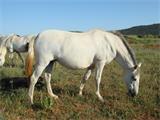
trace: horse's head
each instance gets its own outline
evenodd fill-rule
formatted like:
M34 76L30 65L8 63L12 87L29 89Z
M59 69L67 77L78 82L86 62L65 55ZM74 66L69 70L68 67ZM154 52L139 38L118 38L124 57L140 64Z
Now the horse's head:
M140 72L141 63L139 63L139 64L132 68L127 71L125 75L125 80L128 90L128 95L132 96L133 97L138 94L139 86Z
M7 51L7 47L6 46L7 42L10 37L11 36L3 36L1 37L0 38L0 66L4 66L3 65L5 62L5 58Z
M0 66L4 66L3 65L5 61L5 56L7 52L7 48L3 46L0 46Z

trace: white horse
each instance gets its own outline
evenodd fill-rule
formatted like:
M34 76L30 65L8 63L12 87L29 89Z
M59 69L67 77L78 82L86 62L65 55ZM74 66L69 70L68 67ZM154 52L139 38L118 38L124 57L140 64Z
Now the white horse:
M10 54L9 57L10 58L12 59L12 65L13 63L13 54L14 52L17 53L21 60L24 65L24 61L22 56L21 53L28 52L28 50L29 42L33 39L34 39L35 36L33 35L25 36L21 36L14 34L12 34L8 36L4 36L0 38L1 43L0 44L0 49L2 49L0 53L2 53L5 48L9 51ZM0 54L0 59L1 57L0 61L4 60L2 61L4 62L0 62L0 66L2 66L4 64L5 60L6 59L2 59L5 58L6 53L5 52L2 54Z
M133 53L128 45L122 36L119 36L112 33L107 32L100 30L93 30L83 33L77 33L69 32L54 30L48 30L39 34L31 45L29 49L26 71L27 69L28 76L31 76L30 81L29 91L29 95L32 105L33 103L33 94L35 85L38 79L45 69L45 77L48 91L49 95L55 98L59 98L52 91L50 82L51 78L51 73L53 65L56 61L62 65L66 66L67 68L76 69L81 69L88 68L81 82L79 94L82 95L82 91L86 82L91 74L92 70L95 69L96 73L95 80L96 78L96 94L101 101L104 101L100 94L99 87L100 85L102 72L105 65L110 63L114 59L124 68L125 72L125 82L129 91L130 95L134 96L138 94L140 76L139 71L141 64L137 64L135 57ZM36 63L34 72L31 71L32 68L33 58L35 54L35 63Z

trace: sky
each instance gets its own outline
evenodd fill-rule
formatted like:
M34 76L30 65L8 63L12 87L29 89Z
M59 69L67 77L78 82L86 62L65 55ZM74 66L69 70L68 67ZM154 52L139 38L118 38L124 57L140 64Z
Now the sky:
M160 0L0 0L0 34L9 34L14 33L22 35L29 34L34 34L38 33L47 29L57 29L71 31L86 31L92 29L98 28L106 30L115 30L132 27L132 26L152 24L156 23L160 23Z

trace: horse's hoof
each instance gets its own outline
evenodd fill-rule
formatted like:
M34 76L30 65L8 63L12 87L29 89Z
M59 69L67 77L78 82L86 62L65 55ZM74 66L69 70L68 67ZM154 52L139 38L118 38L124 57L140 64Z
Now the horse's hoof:
M99 99L103 104L105 102L103 98L99 98Z
M53 97L54 99L58 99L59 97L55 95Z
M34 102L32 101L28 101L28 104L31 106L35 105L34 104Z
M83 96L81 91L80 93L79 91L79 96Z

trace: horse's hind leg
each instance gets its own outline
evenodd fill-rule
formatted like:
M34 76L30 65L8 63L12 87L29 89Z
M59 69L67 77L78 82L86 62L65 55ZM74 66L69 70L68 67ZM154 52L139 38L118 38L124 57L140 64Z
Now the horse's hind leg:
M96 86L97 90L96 88L96 94L98 97L100 101L104 102L103 98L100 94L99 87L100 87L101 77L103 69L105 65L105 61L98 61L96 64L96 77L95 75L96 79Z
M51 61L45 70L45 81L46 79L47 90L50 96L55 98L56 99L59 97L53 93L50 82L51 80L51 75L52 69L54 62L55 61Z
M92 70L91 69L87 69L86 73L84 75L82 80L81 81L80 87L79 94L80 95L82 96L82 92L86 82L89 78L91 74Z
M47 63L43 64L44 65L40 64L36 65L35 69L30 79L29 93L29 97L30 97L31 104L33 104L33 95L35 84L37 83L38 79L42 73L44 69L45 69L48 64L49 63Z
M20 52L16 51L16 52L21 60L24 67L24 64L25 66L24 60Z

